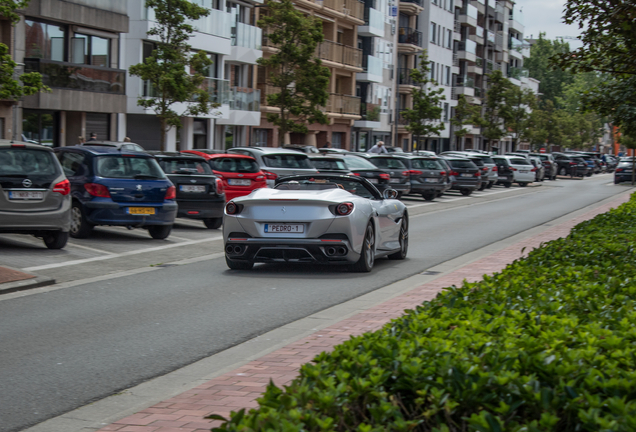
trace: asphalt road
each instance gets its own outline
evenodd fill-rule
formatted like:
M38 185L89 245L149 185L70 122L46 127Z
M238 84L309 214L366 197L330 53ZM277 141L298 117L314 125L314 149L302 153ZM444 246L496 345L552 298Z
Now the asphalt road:
M486 201L464 200L458 205L435 208L425 213L411 212L409 257L404 261L379 260L370 274L348 273L345 268L312 266L258 265L251 271L241 272L228 270L222 257L180 265L161 267L152 271L0 300L0 432L17 431L191 363L285 324L423 271L438 264L557 218L624 191L625 187L613 186L609 174L578 181L561 181L546 183L541 187L527 188L521 193L501 194L499 198ZM210 253L222 250L217 240L210 249Z

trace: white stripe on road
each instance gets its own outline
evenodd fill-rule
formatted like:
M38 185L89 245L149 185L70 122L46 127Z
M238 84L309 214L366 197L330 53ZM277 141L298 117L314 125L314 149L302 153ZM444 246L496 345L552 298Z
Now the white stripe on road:
M113 254L113 252L97 249L86 246L71 242L69 242L68 245L74 247L102 254L104 254L108 255Z
M161 246L130 251L117 254L111 254L103 256L64 262L24 268L22 270L26 272L44 270L54 268L76 265L92 262L105 260L139 254L143 253L159 251L192 244L196 244L218 240L222 239L222 235L216 237L198 240L193 240Z

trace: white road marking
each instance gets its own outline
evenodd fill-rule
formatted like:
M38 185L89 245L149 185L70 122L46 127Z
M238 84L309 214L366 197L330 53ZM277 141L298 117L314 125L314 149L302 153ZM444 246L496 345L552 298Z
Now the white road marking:
M212 238L197 240L190 240L185 242L169 244L169 245L155 247L135 250L121 253L84 259L74 260L61 263L48 264L44 265L24 268L22 270L26 272L43 270L48 269L69 266L87 263L134 255L144 253L159 251L177 247L213 241L222 239L222 235Z
M104 254L109 255L114 253L112 252L111 252L94 248L78 244L76 243L70 242L69 241L68 246L76 247L78 248L87 250L102 254Z

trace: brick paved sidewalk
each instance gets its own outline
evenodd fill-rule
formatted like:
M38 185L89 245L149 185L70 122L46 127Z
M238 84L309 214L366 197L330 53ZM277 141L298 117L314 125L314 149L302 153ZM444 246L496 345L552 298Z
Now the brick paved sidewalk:
M444 287L461 284L464 279L471 282L481 280L484 275L500 271L513 261L524 256L542 243L558 238L567 236L574 226L629 200L627 195L573 219L548 229L542 233L478 260L433 281L317 332L181 394L127 417L99 430L102 431L143 432L207 432L219 422L204 419L206 415L217 414L227 417L231 411L258 406L255 401L264 391L270 379L279 386L289 384L296 376L301 365L310 361L320 352L325 351L355 335L378 329L391 320L402 315L405 309L412 309L423 302L433 299Z

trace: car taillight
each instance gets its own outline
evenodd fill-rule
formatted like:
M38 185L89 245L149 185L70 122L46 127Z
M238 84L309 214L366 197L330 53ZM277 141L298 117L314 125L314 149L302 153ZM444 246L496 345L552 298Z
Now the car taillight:
M450 171L449 175L454 176L459 176L459 173L455 171Z
M264 175L265 175L266 179L271 180L276 180L278 177L278 175L274 173L266 171L263 171Z
M479 171L475 173L474 176L479 177L481 176L481 172Z
M446 173L445 171L441 171L440 174L441 175L443 176L447 174Z
M238 205L232 201L229 201L226 205L225 209L227 214L232 215L238 214L241 210L241 206Z
M217 178L215 181L216 193L219 194L223 194L224 192L224 187L223 182L221 179Z
M411 171L407 170L402 172L402 176L409 176L411 173Z
M259 180L264 180L265 178L265 176L263 175L259 175L254 179Z
M571 162L568 164L573 165L577 165L577 163L575 162Z
M386 180L390 180L390 175L385 173L381 173L383 174L379 174L379 178L382 179Z
M70 192L70 184L69 180L66 179L54 185L54 186L52 190L54 192L59 193L64 196L69 194Z
M537 170L537 168L533 168L529 171L534 172L538 171Z
M110 196L109 189L105 186L100 184L92 183L87 183L83 186L89 194L93 196L98 197L110 198Z
M488 167L482 167L481 170L484 171L488 171Z
M498 172L498 168L496 166L492 168L492 172Z
M409 171L408 171L410 175L422 175L423 173L422 171L416 170L411 170Z
M23 148L27 146L24 144L11 144L11 147L16 148Z
M220 171L212 170L213 174L217 176L218 178L222 179L224 178L223 173L219 172Z
M340 215L343 216L348 215L352 212L354 207L353 203L349 202L345 202L337 205L335 209L336 215Z
M360 173L353 172L352 174L356 176L360 176Z
M517 169L513 167L508 168L512 171L517 171Z
M623 172L624 170L624 168L618 168L614 171L618 173L620 172Z
M171 200L176 199L176 187L172 185L173 186L169 186L166 192L165 197L166 200Z

